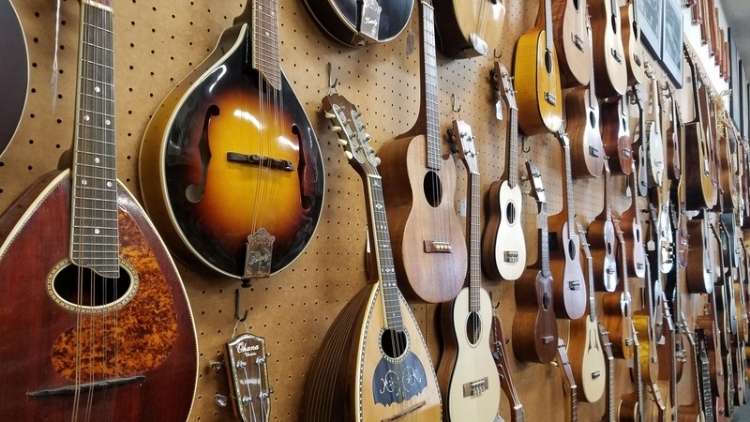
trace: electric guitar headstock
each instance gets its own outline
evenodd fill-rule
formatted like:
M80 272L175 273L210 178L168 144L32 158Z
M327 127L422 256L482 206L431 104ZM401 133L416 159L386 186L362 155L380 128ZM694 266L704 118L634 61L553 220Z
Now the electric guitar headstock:
M334 93L325 97L322 102L324 114L332 123L332 130L339 135L338 142L342 147L351 165L359 172L366 175L378 175L377 167L381 163L370 143L371 136L367 133L361 114L352 103L342 96Z

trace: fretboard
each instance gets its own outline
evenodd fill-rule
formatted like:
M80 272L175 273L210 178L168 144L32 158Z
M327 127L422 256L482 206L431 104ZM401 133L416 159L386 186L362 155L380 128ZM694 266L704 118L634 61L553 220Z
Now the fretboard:
M540 210L538 217L539 221L538 223L539 229L539 250L541 261L541 269L543 276L548 277L551 275L550 270L549 241L549 235L547 218L546 205L542 204Z
M381 179L378 175L368 175L366 181L369 197L369 205L371 217L370 226L371 238L376 249L380 275L380 285L385 308L387 327L394 330L403 330L400 303L400 294L397 284L397 280L390 239Z
M518 153L518 114L517 110L511 108L509 111L509 122L507 139L508 137L508 183L510 188L514 188L518 183L518 164L519 160Z
M611 345L606 345L607 351L606 355L607 387L607 396L606 400L607 414L607 421L614 422L616 418L615 403L615 375L614 358L611 351Z
M553 44L553 34L552 11L551 0L544 0L545 25L546 41L546 46L548 50L552 50L556 47Z
M638 402L638 406L639 420L643 421L645 412L645 400L643 388L642 371L640 361L640 349L638 345L634 345L634 363L636 375L635 387L636 395ZM635 339L635 334L633 336Z
M281 90L281 75L279 53L277 0L248 0L253 2L253 67L263 74L267 83L277 90Z
M114 91L113 15L111 8L97 3L81 2L81 26L78 75L78 104L73 166L71 259L76 265L90 269L107 279L119 277L119 236L117 220L117 198Z
M575 236L575 222L574 195L571 165L571 158L569 142L566 138L563 144L564 165L565 179L563 182L565 186L563 191L564 195L563 201L567 211L567 216L568 230L571 236ZM566 137L568 135L562 135Z
M480 245L481 239L481 231L480 212L481 202L480 175L476 173L469 173L468 190L467 195L469 199L467 221L467 229L468 237L467 242L470 255L468 264L469 290L470 300L468 309L472 312L478 312L480 308L481 272L481 249Z
M422 28L423 92L423 109L425 122L427 157L426 167L432 170L440 170L441 162L441 156L438 97L438 80L435 41L434 10L432 5L422 0Z

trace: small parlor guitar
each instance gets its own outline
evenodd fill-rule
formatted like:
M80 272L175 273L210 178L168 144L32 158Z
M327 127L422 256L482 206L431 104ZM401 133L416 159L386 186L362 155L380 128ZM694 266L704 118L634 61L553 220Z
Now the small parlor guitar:
M588 30L589 22L587 0L552 0L553 40L557 51L562 87L586 86L591 81L591 62L592 58L591 43L591 36ZM543 16L537 15L537 25L544 25Z
M527 269L516 283L514 291L516 304L516 310L513 323L513 347L516 358L520 360L544 363L551 362L555 356L558 336L555 315L553 307L552 278L550 267L549 248L549 238L546 209L546 196L539 170L528 160L527 167L532 186L532 193L538 204L538 235L539 255L537 269Z
M166 248L136 200L117 179L116 160L114 48L116 44L112 1L81 1L76 112L72 169L44 176L31 186L0 218L0 335L4 342L0 349L0 412L1 421L186 421L192 404L197 380L197 341L190 308L180 277Z
M480 225L481 194L478 159L471 127L463 121L454 121L451 134L452 140L468 172L467 201L467 244L469 252L468 286L460 291L454 301L442 305L440 310L443 339L443 349L437 373L443 394L445 406L445 419L453 421L471 420L476 421L494 421L498 414L500 394L500 378L493 376L495 365L490 348L490 329L494 312L489 293L481 286Z
M600 105L601 133L605 157L608 157L610 169L613 173L626 175L630 174L632 170L633 154L633 149L629 120L630 119L627 98L623 96L615 101L605 102Z
M609 193L611 190L609 165L605 162L604 169L604 209L590 224L588 228L588 237L590 240L590 246L594 270L593 274L594 278L593 282L597 291L615 292L618 282L616 251L617 245L616 231L612 216L610 197Z
M563 101L561 87L559 66L553 38L552 15L551 0L540 0L539 16L544 16L544 25L535 27L522 35L516 43L514 61L514 71L519 107L519 124L524 134L528 136L549 132L557 132L563 128Z
M389 42L396 38L406 27L412 14L414 0L385 1L371 0L305 0L304 2L312 16L325 32L337 41L349 46L361 46L369 44Z
M591 23L593 38L593 53L594 73L599 89L598 95L603 98L625 95L628 83L627 79L628 75L623 40L620 32L622 25L621 11L618 0L592 0L591 5Z
M283 269L299 256L312 237L320 217L325 189L322 158L317 140L302 107L280 67L277 0L253 0L247 2L246 9L222 35L212 54L168 95L149 122L142 142L139 160L139 179L145 206L170 245L192 262L197 261L223 275L244 280L266 277Z
M442 0L435 3L435 12L439 34L439 47L447 55L453 57L469 57L490 54L500 44L505 14L504 0Z
M381 179L377 168L380 162L371 146L360 113L342 96L334 94L323 98L323 110L339 134L341 144L350 163L361 176L364 185L370 242L373 246L373 266L376 270L377 282L364 287L343 309L330 328L308 375L305 398L305 417L307 421L439 421L442 415L441 396L436 377L427 347L411 309L399 291L391 248ZM487 347L489 335L484 335L484 340ZM485 376L495 372L493 367Z
M0 90L3 94L3 98L0 102L0 156L7 147L15 133L23 112L28 93L29 71L27 47L24 32L13 4L10 0L0 0L0 49L3 53L3 58L0 62Z
M393 238L393 251L399 280L408 296L425 302L438 303L452 300L462 287L467 268L467 252L464 234L454 208L454 197L456 178L456 167L451 157L443 158L438 105L438 80L434 30L434 12L431 0L421 0L420 24L422 41L422 90L421 107L417 123L407 134L382 146L379 153L383 162L381 168L386 202L389 206L388 221Z
M526 248L522 222L523 208L522 210L523 198L519 184L518 171L519 152L518 147L518 111L512 79L504 66L496 61L492 75L499 97L504 100L508 109L509 121L507 128L506 177L491 184L487 194L487 205L488 215L482 241L482 258L484 271L493 279L515 280L520 277L526 266Z

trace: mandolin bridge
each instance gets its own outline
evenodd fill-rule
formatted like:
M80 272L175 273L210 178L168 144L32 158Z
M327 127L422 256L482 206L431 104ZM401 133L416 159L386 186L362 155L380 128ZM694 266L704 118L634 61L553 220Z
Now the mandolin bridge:
M92 390L96 391L125 385L135 383L142 383L147 378L143 375L135 375L135 376L115 378L80 384L74 384L57 387L43 389L27 392L26 395L33 398L72 395L78 392Z
M483 378L475 381L469 382L463 384L463 397L475 397L479 396L485 392L488 388L488 377Z
M518 257L519 255L517 251L505 251L504 254L503 258L505 263L509 263L514 264L512 263L517 263L519 258Z
M555 106L556 106L557 102L556 96L553 94L549 92L545 92L544 97L545 99L550 105Z
M424 253L452 253L452 248L450 242L440 241L432 241L424 240Z
M583 40L578 34L572 33L572 41L575 47L581 51L583 52L584 50L584 42Z
M289 172L294 171L294 166L292 162L288 160L276 159L255 154L245 154L233 152L227 152L227 161L234 163L247 164L252 166L265 167L272 169L285 171Z

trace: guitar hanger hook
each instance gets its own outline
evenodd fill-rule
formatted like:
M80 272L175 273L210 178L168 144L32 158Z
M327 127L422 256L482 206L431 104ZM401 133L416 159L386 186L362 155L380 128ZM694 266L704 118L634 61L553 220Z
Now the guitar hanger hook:
M338 83L338 78L334 78L333 75L333 67L330 61L327 63L328 83L328 88L329 94L335 93Z
M240 294L239 289L235 289L234 313L235 320L240 322L244 322L247 318L248 314L248 310L245 310L243 315L241 317L239 312Z
M461 112L462 107L461 107L460 103L457 107L457 101L456 96L455 94L451 94L451 107L453 112L457 113Z
M527 143L527 137L525 136L521 136L521 145L523 153L528 154L531 150L530 146Z
M496 59L501 59L502 57L502 53L498 54L496 48L493 48L493 57Z

